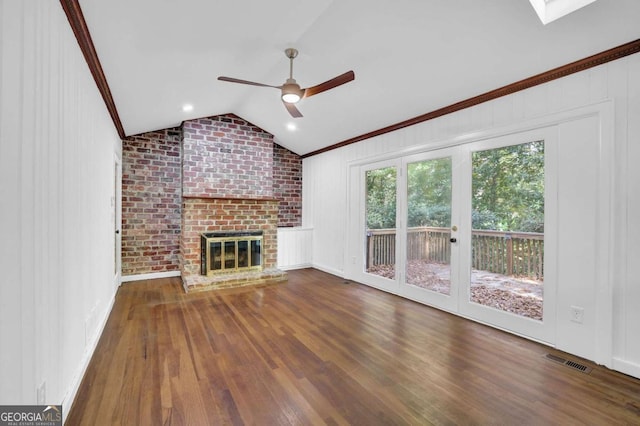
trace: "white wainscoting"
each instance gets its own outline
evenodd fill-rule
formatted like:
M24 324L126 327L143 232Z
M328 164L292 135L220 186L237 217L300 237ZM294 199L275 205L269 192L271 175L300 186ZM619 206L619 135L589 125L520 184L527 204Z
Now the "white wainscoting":
M305 227L293 227L291 228L279 228L277 233L278 243L278 252L277 263L279 269L284 270L300 269L312 266L312 245L313 229Z

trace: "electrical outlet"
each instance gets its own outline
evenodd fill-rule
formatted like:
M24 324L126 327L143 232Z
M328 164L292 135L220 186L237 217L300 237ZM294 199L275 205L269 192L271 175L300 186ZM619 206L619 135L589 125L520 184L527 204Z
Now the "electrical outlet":
M583 323L584 315L584 307L572 306L570 308L570 317L571 321L578 323Z

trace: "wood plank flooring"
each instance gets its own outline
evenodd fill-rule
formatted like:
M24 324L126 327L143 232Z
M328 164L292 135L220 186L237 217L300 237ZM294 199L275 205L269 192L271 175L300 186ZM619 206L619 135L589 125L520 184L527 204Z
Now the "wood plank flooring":
M116 297L116 303L65 424L70 425L256 425L497 424L507 425L576 424L603 425L640 424L640 380L625 376L530 341L361 285L312 269L290 271L288 282L269 286L184 294L178 278L122 284ZM546 359L548 352L579 361L594 369L589 375Z

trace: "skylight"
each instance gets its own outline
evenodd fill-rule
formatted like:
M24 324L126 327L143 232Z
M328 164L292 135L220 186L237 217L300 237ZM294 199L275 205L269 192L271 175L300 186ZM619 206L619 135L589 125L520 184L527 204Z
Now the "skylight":
M538 15L541 22L545 25L591 3L595 2L597 0L529 0Z

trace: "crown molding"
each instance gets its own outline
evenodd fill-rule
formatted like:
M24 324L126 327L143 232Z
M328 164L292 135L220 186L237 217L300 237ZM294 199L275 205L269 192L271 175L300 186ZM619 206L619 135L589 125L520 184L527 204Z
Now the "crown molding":
M427 121L514 93L542 84L576 73L640 52L640 39L639 39L573 62L550 70L502 87L456 103L389 126L366 133L329 146L300 156L306 158L336 149L380 135L395 131Z
M60 0L60 3L66 15L83 55L106 106L115 127L121 139L125 139L125 133L114 101L108 84L98 57L78 0Z

